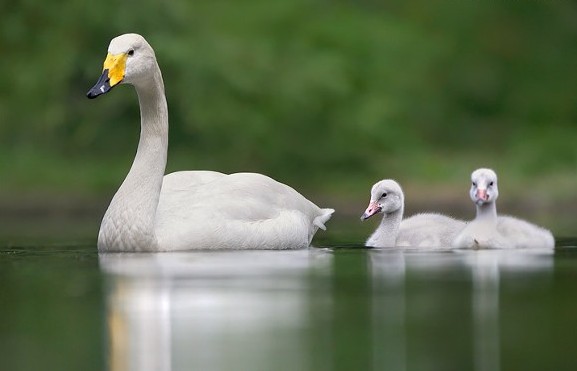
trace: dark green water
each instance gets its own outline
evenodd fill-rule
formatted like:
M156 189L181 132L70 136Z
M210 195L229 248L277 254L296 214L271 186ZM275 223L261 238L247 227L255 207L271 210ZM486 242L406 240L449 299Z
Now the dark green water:
M304 251L200 252L152 254L97 254L94 246L1 247L0 254L0 370L443 370L576 370L577 362L577 240L561 240L556 250L476 251L430 251L341 247L313 248Z

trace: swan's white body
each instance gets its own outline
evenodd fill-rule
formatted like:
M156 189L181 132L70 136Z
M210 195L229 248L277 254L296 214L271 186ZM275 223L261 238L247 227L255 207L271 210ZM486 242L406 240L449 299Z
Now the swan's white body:
M497 175L493 170L481 168L474 171L471 176L472 184L470 191L470 197L476 205L476 218L468 224L456 237L452 245L459 248L554 248L554 238L550 231L526 221L509 216L497 216L496 201L498 197Z
M119 82L134 85L138 95L141 115L141 134L135 159L128 174L112 200L103 218L98 238L98 250L103 251L169 251L199 249L294 249L308 247L318 228L325 229L324 223L330 219L333 209L321 209L290 187L261 174L249 173L225 174L209 171L191 171L177 172L164 176L168 144L168 113L162 78L153 50L141 35L126 34L113 39L110 44L102 78L88 93L88 97L93 98L108 91Z
M364 220L379 213L384 214L378 227L368 239L365 244L372 247L434 247L438 248L449 247L455 236L465 225L464 221L457 220L444 215L433 213L423 213L415 215L403 220L404 206L404 194L399 184L395 180L385 179L374 184L371 190L371 197L369 205L361 219Z
M465 222L441 214L431 213L421 213L404 219L401 223L396 245L402 247L436 247L445 248L450 247L454 238L461 229L465 227Z

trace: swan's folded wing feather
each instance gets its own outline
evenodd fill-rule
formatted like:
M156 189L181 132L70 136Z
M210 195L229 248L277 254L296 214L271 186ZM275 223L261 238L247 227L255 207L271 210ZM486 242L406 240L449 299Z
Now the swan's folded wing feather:
M162 190L157 212L156 227L159 238L171 238L171 245L192 243L197 245L206 244L208 248L219 248L226 245L235 244L239 246L257 246L273 248L275 244L281 244L287 248L293 245L301 247L307 245L318 227L330 217L332 211L322 210L290 187L261 174L247 173L238 173L224 176L209 175L214 179L205 182L195 181L187 183L184 175L182 183L174 182L166 189Z
M428 247L451 247L452 241L460 230L465 226L465 222L441 214L433 213L420 213L407 218L402 221L399 230L397 241L397 246Z
M515 247L526 248L542 248L550 248L554 247L555 242L552 234L549 230L524 220L515 217L504 215L497 218L497 230L501 235L505 236L513 243Z

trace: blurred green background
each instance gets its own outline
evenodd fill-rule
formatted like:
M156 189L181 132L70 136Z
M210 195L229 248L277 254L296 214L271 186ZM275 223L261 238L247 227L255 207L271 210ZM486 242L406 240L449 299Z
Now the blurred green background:
M164 76L170 115L170 146L167 170L211 169L225 172L254 171L265 173L296 188L319 205L333 207L355 227L368 199L370 185L382 178L396 178L405 188L409 213L427 208L471 218L474 210L467 196L470 172L479 166L493 167L500 176L500 209L547 225L557 235L576 235L577 144L577 4L569 1L442 1L362 1L246 0L98 1L61 0L58 4L29 0L0 3L0 229L0 236L44 235L63 227L71 236L95 236L102 213L130 167L138 139L138 106L134 90L123 86L92 102L84 95L98 78L110 39L127 31L143 34L155 49ZM67 217L80 223L63 226L57 221Z

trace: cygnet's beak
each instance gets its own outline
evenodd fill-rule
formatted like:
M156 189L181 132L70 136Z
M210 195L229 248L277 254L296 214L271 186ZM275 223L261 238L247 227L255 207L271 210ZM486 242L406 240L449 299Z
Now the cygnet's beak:
M475 195L476 201L477 204L480 205L488 201L489 197L489 196L486 189L477 189L477 191Z
M364 213L361 217L362 222L363 221L380 212L381 212L382 209L377 202L371 202Z

